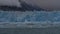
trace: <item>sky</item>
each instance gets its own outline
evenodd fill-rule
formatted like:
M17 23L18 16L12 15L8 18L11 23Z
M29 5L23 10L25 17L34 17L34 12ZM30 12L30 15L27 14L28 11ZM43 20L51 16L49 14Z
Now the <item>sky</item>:
M14 6L21 7L20 2L17 0L0 0L0 6L3 5Z
M50 9L60 9L60 0L21 0L24 1L28 4L30 4L34 6L36 6L34 5L41 7L39 8Z

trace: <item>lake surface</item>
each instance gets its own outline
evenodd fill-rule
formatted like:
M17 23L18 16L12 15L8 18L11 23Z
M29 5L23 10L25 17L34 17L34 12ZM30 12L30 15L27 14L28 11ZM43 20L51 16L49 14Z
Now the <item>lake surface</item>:
M0 34L60 34L60 27L51 27L49 28L0 28Z

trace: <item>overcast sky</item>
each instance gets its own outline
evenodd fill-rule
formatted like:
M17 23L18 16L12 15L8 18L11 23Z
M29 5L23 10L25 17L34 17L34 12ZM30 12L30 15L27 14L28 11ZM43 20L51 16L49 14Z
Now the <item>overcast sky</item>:
M21 6L19 1L17 0L0 0L0 6L3 5L15 6L20 7Z
M60 0L21 0L24 1L28 4L32 4L33 6L36 5L42 8L51 9L60 9Z

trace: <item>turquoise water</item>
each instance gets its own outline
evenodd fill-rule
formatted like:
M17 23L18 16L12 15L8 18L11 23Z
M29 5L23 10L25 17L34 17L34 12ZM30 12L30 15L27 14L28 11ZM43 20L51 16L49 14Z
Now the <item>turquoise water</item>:
M29 11L24 12L14 11L0 11L0 22L26 22L24 21L31 22L41 22L45 21L54 22L60 22L60 11L56 11L50 12L41 11L39 12L40 11L28 12Z

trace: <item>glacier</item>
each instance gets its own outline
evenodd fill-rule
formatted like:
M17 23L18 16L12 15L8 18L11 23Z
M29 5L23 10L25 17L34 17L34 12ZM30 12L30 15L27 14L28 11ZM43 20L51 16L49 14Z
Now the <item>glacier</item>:
M32 11L34 12L30 11L23 12L15 11L0 11L0 22L26 22L24 21L32 22L36 22L34 21L38 22L45 21L49 21L53 22L51 21L56 22L54 21L59 22L60 20L60 11L53 11L49 12L43 11Z
M39 27L39 25L42 26L40 25L41 23L42 25L44 24L47 25L48 24L52 25L52 24L56 24L57 25L57 24L60 24L60 11L50 11L50 12L47 12L47 11L33 11L33 12L31 11L20 12L20 11L2 11L2 10L0 10L0 24L1 26L0 27L4 25L4 27L9 27L9 26L5 26L6 24L9 24L10 25L10 28L12 26L12 27L16 27L17 24L18 27L20 27L24 25L24 28L26 26L27 27L27 25L29 25L28 27L35 27L36 26L36 27ZM3 25L1 25L2 23ZM32 26L33 24L34 26ZM30 23L31 23L31 24ZM4 24L5 24L5 25ZM13 25L14 24L14 25ZM30 24L30 25L29 24ZM37 25L37 26L36 26Z

